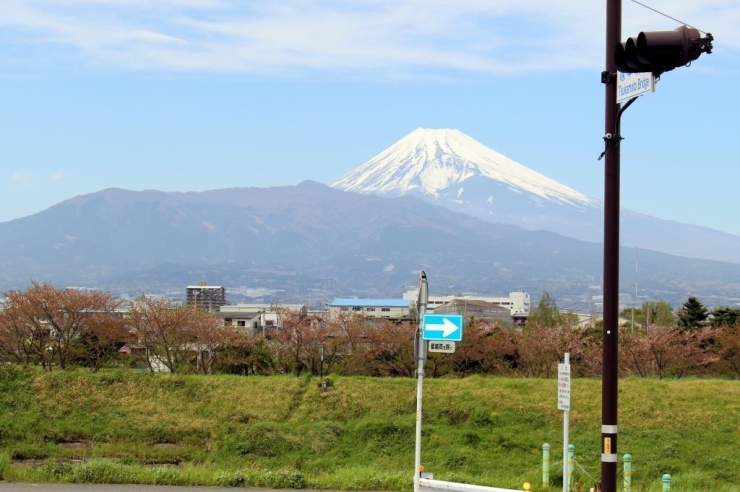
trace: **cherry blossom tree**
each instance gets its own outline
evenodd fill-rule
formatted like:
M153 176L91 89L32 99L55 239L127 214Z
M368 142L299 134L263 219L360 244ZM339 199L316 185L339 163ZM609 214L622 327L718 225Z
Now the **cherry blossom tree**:
M5 293L8 300L2 314L2 322L0 339L1 349L6 355L23 363L38 363L44 368L51 371L54 364L65 370L75 358L81 356L79 352L83 347L79 340L85 337L109 340L103 335L104 327L113 326L113 317L119 304L110 294L98 291L89 291L68 288L58 289L47 283L41 284L35 281L26 291L12 290Z

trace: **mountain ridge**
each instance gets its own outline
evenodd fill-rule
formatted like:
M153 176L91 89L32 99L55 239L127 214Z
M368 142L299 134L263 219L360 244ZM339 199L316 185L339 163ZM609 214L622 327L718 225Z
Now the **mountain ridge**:
M546 230L584 241L603 242L603 203L526 167L489 148L458 130L419 128L332 183L332 187L358 193L385 196L415 195L429 202L488 221L516 225L531 230ZM628 247L653 250L679 256L740 263L740 236L701 226L662 219L626 209L621 209L620 244Z
M210 284L225 285L233 301L246 300L246 291L268 291L259 300L284 302L329 301L334 297L398 297L418 279L418 270L426 270L433 292L448 293L471 292L494 295L522 289L535 295L546 289L564 306L592 305L590 286L602 275L602 245L584 242L542 230L533 232L513 225L489 223L410 196L382 197L345 192L309 180L295 186L264 188L234 188L204 192L141 192L111 189L66 200L40 213L0 225L0 291L26 287L32 278L64 286L81 286L134 295L143 292L182 296L185 287L206 278ZM740 265L674 257L647 250L640 252L640 294L681 303L690 294L701 294L706 303L729 303L740 296ZM622 247L622 292L634 292L632 259L629 251Z

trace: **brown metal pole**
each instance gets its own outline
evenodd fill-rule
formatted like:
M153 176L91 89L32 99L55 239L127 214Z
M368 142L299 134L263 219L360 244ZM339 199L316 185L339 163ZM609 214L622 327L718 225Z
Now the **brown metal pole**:
M602 402L602 433L601 488L602 492L616 492L617 482L617 436L618 380L618 303L619 269L620 169L619 133L617 118L620 105L616 102L617 92L616 67L614 56L614 48L621 40L621 0L607 0L606 27L606 66L605 89L605 138L607 143L605 151L604 237L603 346Z

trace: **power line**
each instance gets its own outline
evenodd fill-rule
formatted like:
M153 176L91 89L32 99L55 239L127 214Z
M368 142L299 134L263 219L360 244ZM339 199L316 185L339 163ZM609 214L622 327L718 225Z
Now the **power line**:
M702 33L707 34L706 32L678 19L668 15L654 8L647 5L636 0L630 0L633 2L650 10L670 19L676 22L697 30Z

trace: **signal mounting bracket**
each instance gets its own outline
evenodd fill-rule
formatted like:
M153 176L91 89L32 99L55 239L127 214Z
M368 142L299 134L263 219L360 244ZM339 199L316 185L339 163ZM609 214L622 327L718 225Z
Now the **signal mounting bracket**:
M601 74L601 83L606 84L613 82L616 80L617 74L616 72L602 71Z
M607 133L603 138L605 143L604 151L600 155L597 160L601 160L605 155L609 145L612 144L619 147L621 140L625 139L621 135L621 117L624 111L633 103L640 97L638 96L632 98L620 108L617 114L614 128L616 129L614 134Z

